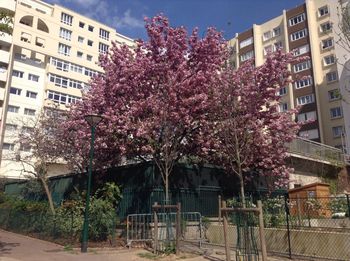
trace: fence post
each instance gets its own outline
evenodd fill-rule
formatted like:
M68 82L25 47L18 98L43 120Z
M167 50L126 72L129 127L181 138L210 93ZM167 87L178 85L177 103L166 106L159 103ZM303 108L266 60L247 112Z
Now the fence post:
M224 211L223 216L223 227L224 231L225 247L226 257L226 261L231 261L230 252L228 237L228 216L227 211ZM226 201L222 201L222 208L226 208ZM222 211L221 207L220 210L221 211Z
M301 226L301 213L300 202L300 198L298 193L297 195L297 202L296 200L297 204L297 208L298 224L300 228Z
M347 212L348 215L349 220L350 218L350 203L349 194L346 194L347 201L348 213Z
M258 199L257 204L259 211L259 230L261 246L262 255L262 259L263 261L267 261L267 253L265 237L264 229L263 212L262 203L260 199L259 201Z
M218 211L219 209L218 214L218 221L220 224L221 220L221 195L219 195L218 198Z
M176 254L177 256L180 252L180 246L181 226L181 208L181 204L179 201L177 204L177 208L176 225Z
M158 218L156 208L153 208L154 218L154 254L158 253L157 252L158 246ZM157 206L157 202L156 203L155 201L154 206Z
M287 232L288 246L289 258L292 259L291 243L290 234L289 218L290 212L287 200L287 195L284 196L285 202L285 208L286 216L287 228Z

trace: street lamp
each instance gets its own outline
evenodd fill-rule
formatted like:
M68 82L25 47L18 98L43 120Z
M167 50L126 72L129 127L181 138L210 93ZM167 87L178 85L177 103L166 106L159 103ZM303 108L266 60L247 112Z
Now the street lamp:
M90 148L89 159L88 180L86 197L86 201L84 217L83 232L82 237L81 252L83 253L87 253L88 234L89 212L90 195L91 185L92 166L94 150L95 128L103 119L102 115L91 114L83 116L91 128L91 139Z

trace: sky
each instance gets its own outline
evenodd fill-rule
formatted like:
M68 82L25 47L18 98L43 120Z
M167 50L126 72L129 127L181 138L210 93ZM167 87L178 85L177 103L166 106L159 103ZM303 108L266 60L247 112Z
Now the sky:
M45 0L50 3L55 3L75 11L112 27L116 29L117 32L134 39L148 39L144 27L144 17L152 17L161 13L168 17L172 26L184 26L188 31L192 31L193 27L198 27L200 32L204 33L208 27L213 27L222 32L225 39L230 39L234 37L236 33L242 32L252 27L252 24L260 24L282 14L282 10L287 10L304 3L304 0Z

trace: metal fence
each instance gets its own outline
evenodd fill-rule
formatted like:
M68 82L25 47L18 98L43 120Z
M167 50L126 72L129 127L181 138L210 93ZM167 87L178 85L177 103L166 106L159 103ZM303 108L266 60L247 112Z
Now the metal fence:
M10 209L0 209L0 227L6 230L30 236L63 244L78 244L81 240L81 236L83 221L83 217L81 213L77 213L73 211L68 211L57 213L53 215L47 212L25 211ZM89 241L108 241L112 246L115 241L116 216L114 213L113 215L105 217L106 221L102 224L100 219L90 216L89 225Z
M310 158L315 160L319 160L332 163L336 165L340 165L340 166L344 165L344 153L339 149L306 139L298 137L292 140L292 142L288 144L288 151L292 154L294 154Z
M131 247L134 243L148 243L153 245L155 237L154 226L154 214L131 214L127 216L127 245ZM196 242L200 248L203 238L203 231L201 214L197 212L181 212L181 240L194 243ZM176 229L176 213L171 212L167 213L159 212L161 213L157 213L158 223L158 233L157 237L159 242L171 241L175 241Z
M349 215L350 203L348 194L343 196L316 198L318 197L300 198L277 197L263 199L263 203L265 234L268 255L278 255L293 258L306 258L314 260L350 260L350 220ZM204 248L224 247L224 235L222 221L212 220L207 227L205 234ZM229 234L230 245L232 249L236 249L242 236L239 234L237 214L230 219ZM250 232L252 240L259 238L256 217L250 217ZM258 240L251 243L256 245L259 250L260 248ZM250 206L254 206L254 203L250 203Z

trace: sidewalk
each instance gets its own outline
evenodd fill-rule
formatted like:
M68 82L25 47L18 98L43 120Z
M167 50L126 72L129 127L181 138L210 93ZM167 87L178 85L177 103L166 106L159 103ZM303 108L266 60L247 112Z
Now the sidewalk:
M140 249L102 250L91 249L88 253L83 254L78 250L65 251L63 246L49 242L17 234L2 230L0 230L0 261L52 261L100 261L113 261L117 260L124 261L150 261L151 259L138 256L141 254L152 257L150 252ZM155 260L164 261L186 260L189 261L225 261L225 255L221 254L219 255L215 254L208 256L193 256L185 254L179 257L172 255L157 259ZM275 258L269 258L269 261L278 261L287 260L289 259Z

